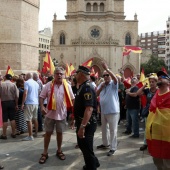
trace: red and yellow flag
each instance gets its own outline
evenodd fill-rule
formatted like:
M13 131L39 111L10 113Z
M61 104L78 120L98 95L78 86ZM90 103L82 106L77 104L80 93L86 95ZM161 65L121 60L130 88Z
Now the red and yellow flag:
M142 48L141 47L133 46L125 46L123 49L123 56L127 56L128 55L132 52L135 53L140 53L138 54L142 53Z
M54 75L54 72L55 68L53 63L49 52L46 52L46 55L44 59L42 72L46 73L44 72L47 71L45 72L50 71L51 76L53 73Z
M70 95L68 87L68 81L67 83L66 79L63 79L64 93L64 103L67 108L67 110L71 110L70 109L73 105ZM48 106L48 110L56 110L57 108L57 102L55 98L54 92L54 88L55 82L54 79L51 83L51 92L49 101Z
M76 69L74 67L72 63L70 63L70 72L72 76L76 71Z
M66 65L66 69L65 74L66 77L70 77L71 74L70 67L67 63Z
M88 60L81 65L89 68L90 68L92 64L93 60L93 58L92 58Z
M14 73L10 66L8 66L7 69L6 74L11 74L9 75L14 76Z
M170 92L165 93L161 95L159 95L159 90L158 90L153 98L152 98L150 106L149 113L147 120L146 127L146 136L148 148L148 150L151 155L152 156L156 158L165 159L170 159Z

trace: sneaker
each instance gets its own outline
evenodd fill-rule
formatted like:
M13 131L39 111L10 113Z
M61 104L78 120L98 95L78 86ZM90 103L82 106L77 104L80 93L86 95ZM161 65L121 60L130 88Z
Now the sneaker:
M108 156L110 156L114 154L115 152L115 150L110 150L107 155Z
M131 135L130 138L139 138L139 135Z
M124 134L129 135L133 132L129 131L125 130L127 131L121 133Z
M140 151L142 151L146 150L148 146L144 144L144 145L140 147Z
M33 141L34 140L33 136L28 136L24 138L23 137L22 141Z
M98 144L97 149L106 149L111 145L106 146L102 144L100 145L99 146Z

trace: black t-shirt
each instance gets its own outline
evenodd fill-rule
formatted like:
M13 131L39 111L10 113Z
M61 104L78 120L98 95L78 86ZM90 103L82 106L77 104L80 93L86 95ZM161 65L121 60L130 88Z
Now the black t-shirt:
M132 97L127 94L126 97L126 108L129 109L140 109L140 101L139 96L135 97ZM130 91L132 93L133 93L137 92L139 88L136 86L135 86L131 88Z
M147 104L150 104L151 100L155 94L157 92L153 93L151 92L149 88L145 89L143 91L146 96L147 100Z
M21 105L22 103L23 96L24 90L23 88L18 88L19 92L18 105Z
M76 86L72 86L72 90L75 97L77 93L77 89L78 90Z
M89 81L84 82L81 86L80 84L78 91L77 89L77 93L75 97L74 106L74 111L75 119L79 119L79 117L83 118L84 114L84 112L87 106L92 106L93 108L93 112L94 114L97 110L97 102L96 93L93 87L91 86Z

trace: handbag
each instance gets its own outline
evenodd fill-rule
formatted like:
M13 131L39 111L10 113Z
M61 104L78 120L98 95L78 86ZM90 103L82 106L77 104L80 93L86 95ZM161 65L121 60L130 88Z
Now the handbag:
M150 104L148 104L142 109L142 113L141 116L143 117L147 117L149 113L149 110Z

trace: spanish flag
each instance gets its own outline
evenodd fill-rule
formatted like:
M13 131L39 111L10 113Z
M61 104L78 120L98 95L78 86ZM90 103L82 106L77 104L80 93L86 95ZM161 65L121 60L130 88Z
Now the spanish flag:
M9 65L7 68L6 74L11 74L9 75L14 76L14 72L13 71L10 67Z
M70 72L72 76L76 71L76 69L74 67L72 63L70 63Z
M148 150L151 155L152 156L156 158L165 159L170 159L170 91L166 93L162 94L159 94L159 90L158 90L153 98L152 98L150 106L149 113L147 120L146 127L146 137L148 146Z
M135 53L140 53L138 54L142 53L142 48L141 47L133 46L125 46L123 49L123 56L127 56L128 55L132 52Z
M42 72L46 71L50 71L50 74L53 75L54 73L55 68L53 63L49 52L46 52L46 55L44 59L43 68Z
M67 63L66 65L66 69L65 74L66 77L70 77L71 74L70 67Z
M64 80L63 78L64 93L64 103L67 108L67 110L70 110L71 109L73 105L70 95L68 87L68 83L65 78ZM57 108L57 102L55 98L54 91L55 82L54 79L51 83L51 92L49 101L48 106L48 110L56 110Z
M92 58L88 60L81 65L89 68L91 68L92 62L93 62L93 58Z

